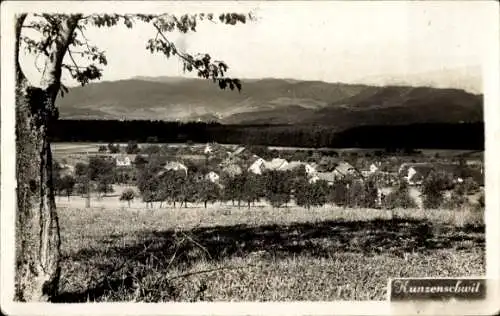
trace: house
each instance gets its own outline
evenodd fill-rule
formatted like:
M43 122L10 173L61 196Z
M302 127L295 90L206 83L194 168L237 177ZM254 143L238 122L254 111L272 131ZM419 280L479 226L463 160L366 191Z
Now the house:
M305 171L307 175L312 175L316 173L316 169L317 165L314 163L309 164L309 163L298 161L292 161L287 164L285 164L278 170L289 171L294 170L302 166L306 167L305 168Z
M167 170L180 171L184 171L187 176L188 169L185 165L179 162L174 161L170 161L168 162L167 162L163 168L163 169L169 171Z
M236 156L242 153L246 148L242 146L238 147L229 155L233 156Z
M119 167L129 167L132 165L132 161L131 161L130 157L126 156L117 156L115 159L116 166Z
M332 185L341 178L338 172L318 172L312 176L309 180L309 183L314 183L320 180L326 181L329 185Z
M279 158L275 158L268 162L264 161L264 165L265 169L270 170L282 170L286 168L288 164L288 163L285 159Z
M372 174L376 172L380 169L381 163L379 162L375 163L372 163L369 168L369 172Z
M217 183L219 181L220 177L218 174L212 171L211 171L205 175L205 179L213 183Z
M211 154L213 151L212 147L207 143L204 149L204 154L207 155Z
M253 161L248 169L248 171L249 171L255 174L262 174L262 172L265 167L266 161L263 159L259 157Z
M305 164L306 172L308 175L312 175L316 173L317 171L317 164L313 162L314 163L307 163Z
M435 167L431 164L427 163L403 163L399 169L399 173L409 184L414 185L422 184L423 181Z
M343 178L347 176L351 176L356 178L363 177L362 173L350 164L346 162L342 161L338 163L337 164L333 171L337 176Z

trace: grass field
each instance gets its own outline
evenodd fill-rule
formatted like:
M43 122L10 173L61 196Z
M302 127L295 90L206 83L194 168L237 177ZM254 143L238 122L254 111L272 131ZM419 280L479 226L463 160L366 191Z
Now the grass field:
M467 210L454 211L436 210L374 210L325 207L307 211L297 207L274 209L267 207L242 209L216 204L207 209L195 206L185 209L156 209L98 207L83 209L59 202L59 209L63 256L60 301L68 302L95 301L210 301L371 300L384 300L389 277L448 276L462 276L481 275L485 273L485 238L482 214Z

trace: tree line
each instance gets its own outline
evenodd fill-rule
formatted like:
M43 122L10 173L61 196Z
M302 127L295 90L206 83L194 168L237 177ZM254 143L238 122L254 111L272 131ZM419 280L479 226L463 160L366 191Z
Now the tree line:
M337 130L335 126L321 125L225 125L214 122L174 122L143 120L59 120L54 122L49 131L49 136L52 141L61 142L125 142L132 140L139 142L184 143L189 141L199 143L214 142L230 144L240 144L320 148L320 147L343 148L351 147L368 148L387 148L391 150L406 148L474 149L480 150L484 148L484 126L483 122L458 124L444 123L415 124L400 126L360 126L345 130ZM106 133L99 132L106 129Z
M162 155L154 155L134 168L124 168L116 167L113 159L102 157L90 157L88 164L76 163L74 175L61 173L61 167L55 163L54 172L56 194L70 196L75 193L85 196L91 192L95 192L101 197L114 191L112 184L119 183L135 184L139 192L130 189L126 190L119 196L119 200L130 202L138 197L149 207L153 207L153 203L160 203L160 207L167 203L174 207L188 207L188 203L202 203L206 209L209 203L222 202L231 202L233 206L252 208L256 202L265 200L274 208L286 206L293 200L297 205L308 209L329 204L352 208L414 208L418 206L410 194L407 182L400 177L393 190L388 195L378 194L382 179L377 172L363 180L348 176L331 183L321 179L312 183L303 166L293 170L283 171L267 170L260 176L247 171L233 176L222 173L218 181L212 182L206 177L208 169L201 166L187 170L164 170ZM425 179L421 187L424 208L431 209L444 208L453 209L468 205L468 195L479 192L479 186L471 176L463 175L465 180L461 183L454 182L452 175L442 170L433 170ZM479 207L484 207L484 195L479 202ZM446 199L445 191L450 191L451 195Z

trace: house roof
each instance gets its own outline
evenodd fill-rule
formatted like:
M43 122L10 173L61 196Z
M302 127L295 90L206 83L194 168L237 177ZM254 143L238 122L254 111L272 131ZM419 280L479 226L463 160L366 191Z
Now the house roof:
M284 167L285 164L289 164L288 163L285 159L279 158L275 158L268 162L265 162L265 168L271 170L276 170L281 168Z
M343 161L338 163L334 170L335 170L344 175L354 172L358 172L356 168L355 168L350 164L346 162Z
M281 170L292 170L298 168L303 165L306 165L306 163L298 161L292 161L287 164L283 166L282 166Z
M183 164L179 162L175 161L169 161L165 164L164 169L169 170L177 170L182 169L187 170L187 167Z
M233 155L237 155L243 152L246 148L244 147L239 147L235 149L231 154Z

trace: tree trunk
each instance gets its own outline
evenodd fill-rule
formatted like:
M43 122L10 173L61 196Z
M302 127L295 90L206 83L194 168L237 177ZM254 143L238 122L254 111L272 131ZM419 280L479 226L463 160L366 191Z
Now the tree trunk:
M17 63L16 76L16 136L17 202L17 218L19 247L17 254L16 289L16 300L25 301L47 301L56 294L60 274L60 240L52 180L52 167L51 154L46 132L47 122L45 110L50 97L42 89L31 87ZM19 39L20 28L24 20L18 19L16 27L16 39Z
M55 107L55 100L60 87L61 67L64 55L77 22L77 17L61 18L60 31L56 39L48 49L50 55L47 60L41 88L31 86L23 73L19 64L19 42L21 31L26 15L20 15L16 21L16 50L15 54L16 74L16 139L17 199L17 228L16 232L19 243L17 254L16 289L16 300L31 302L49 301L57 295L60 272L60 244L59 225L55 201L52 174L52 158L50 144L47 137L47 132L53 119L57 119L57 111Z
M207 201L204 201L204 206L206 210L207 207Z

